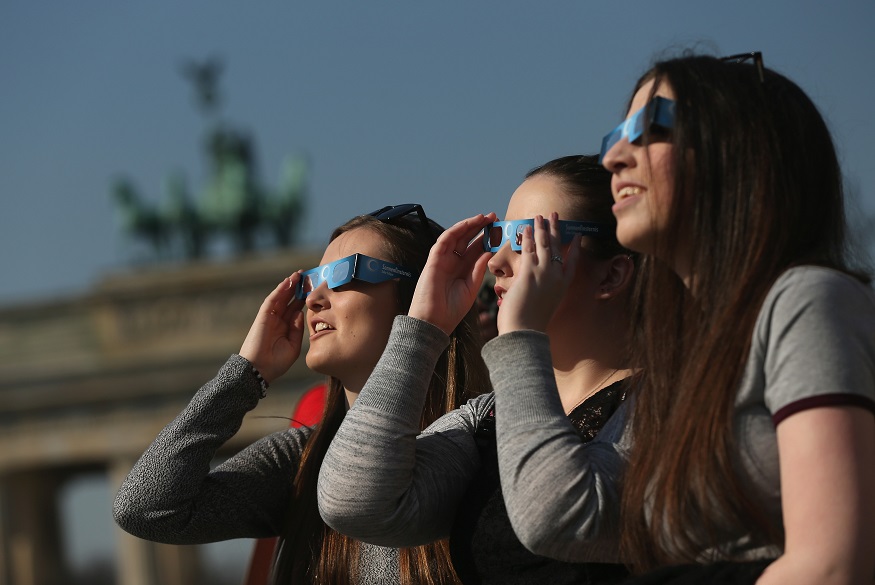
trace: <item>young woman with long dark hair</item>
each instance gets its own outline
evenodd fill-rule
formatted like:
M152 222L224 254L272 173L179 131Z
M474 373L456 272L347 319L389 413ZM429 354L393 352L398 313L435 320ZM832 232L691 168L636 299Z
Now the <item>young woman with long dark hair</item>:
M492 377L496 393L519 405L514 417L499 419L498 432L521 439L500 452L502 479L511 518L516 524L539 521L548 526L524 544L543 554L575 547L580 558L589 558L594 544L619 546L625 561L644 576L640 583L818 583L872 583L875 567L875 297L866 277L849 262L840 168L829 131L813 103L795 83L764 67L758 53L745 60L690 55L657 63L637 84L626 121L604 138L602 163L611 171L618 240L644 255L637 302L637 361L646 373L627 405L631 426L601 433L601 444L574 444L569 433L530 431L526 412L544 412L530 396L537 386L521 387ZM539 298L533 293L515 308L523 312Z
M142 538L173 544L195 544L244 537L280 536L272 583L279 585L303 583L321 584L380 583L405 585L456 583L444 542L401 550L365 545L329 529L318 515L315 491L317 477L326 449L385 346L394 315L407 312L417 279L440 227L426 218L419 206L397 206L351 220L334 231L319 268L287 277L264 301L238 355L233 355L214 378L197 392L188 407L162 431L135 466L119 490L114 507L115 520L127 531ZM245 414L256 406L265 386L283 374L299 357L304 329L311 335L306 365L330 377L323 420L314 427L291 428L263 438L212 470L208 467L217 449L237 431ZM488 389L488 381L479 351L477 316L472 310L453 330L449 344L426 376L425 407L416 422L422 428L469 398L468 389Z

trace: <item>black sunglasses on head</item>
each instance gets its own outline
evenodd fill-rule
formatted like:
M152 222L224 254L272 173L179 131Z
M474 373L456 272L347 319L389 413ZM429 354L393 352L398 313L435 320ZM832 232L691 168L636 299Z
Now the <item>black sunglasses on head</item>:
M424 233L427 234L430 240L434 241L435 237L433 233L428 219L421 205L419 204L407 203L409 204L389 205L367 214L387 223L392 223L393 220L412 214L416 214L422 226Z
M752 61L756 68L761 83L764 83L764 69L762 53L758 51L743 53L728 56L720 58L720 61L731 63L743 63L747 61Z

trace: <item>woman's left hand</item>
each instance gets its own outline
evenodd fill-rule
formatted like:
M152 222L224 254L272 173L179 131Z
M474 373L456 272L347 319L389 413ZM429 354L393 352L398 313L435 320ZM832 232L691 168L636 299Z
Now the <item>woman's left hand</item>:
M513 284L502 298L498 315L498 334L525 329L544 332L563 298L573 277L580 250L580 236L575 236L563 259L558 223L558 216L555 212L550 215L549 229L544 227L544 218L539 215L535 217L534 235L528 227L523 231L519 267L515 275Z
M431 249L427 262L418 280L409 312L410 316L426 321L438 327L449 335L472 307L482 282L491 253L484 253L481 240L472 241L485 226L496 220L495 213L477 215L459 222L443 232Z

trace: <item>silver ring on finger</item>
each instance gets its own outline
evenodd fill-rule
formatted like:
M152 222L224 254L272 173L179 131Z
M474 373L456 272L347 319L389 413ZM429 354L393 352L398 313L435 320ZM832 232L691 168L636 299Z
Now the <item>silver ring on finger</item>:
M550 260L553 262L558 262L559 264L563 264L563 260L561 256L557 254L555 254L551 256Z

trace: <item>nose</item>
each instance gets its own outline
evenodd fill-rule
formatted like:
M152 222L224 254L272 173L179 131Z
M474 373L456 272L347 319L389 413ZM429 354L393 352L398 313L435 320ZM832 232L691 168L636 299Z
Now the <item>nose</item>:
M497 277L513 277L512 260L517 254L511 250L510 242L505 242L503 246L488 260L488 267L491 273Z
M309 310L317 312L326 309L330 307L329 293L330 289L329 289L326 281L324 281L311 291L311 293L305 298L305 305Z
M628 139L624 137L613 145L605 154L602 161L602 165L609 171L613 173L617 173L624 168L635 166L634 157L632 153L633 146L629 143Z

